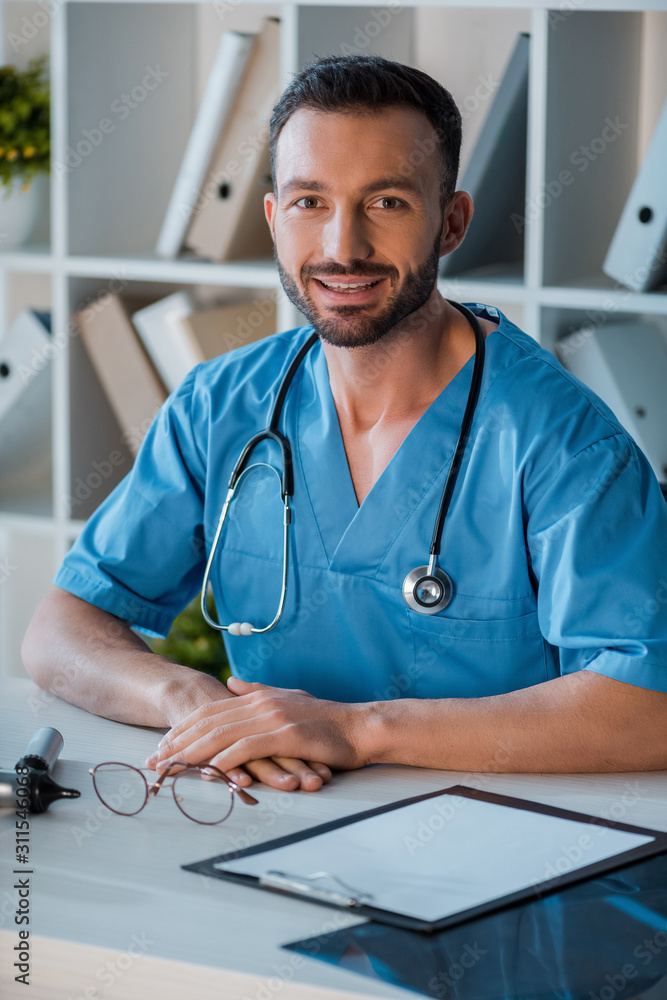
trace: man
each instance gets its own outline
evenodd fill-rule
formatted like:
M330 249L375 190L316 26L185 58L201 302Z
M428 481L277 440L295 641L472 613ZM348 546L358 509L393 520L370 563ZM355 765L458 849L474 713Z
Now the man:
M279 385L311 328L281 334L196 368L166 403L150 430L129 476L92 517L30 625L24 644L25 665L35 681L88 710L126 722L172 727L148 765L163 768L173 760L211 761L242 785L255 778L278 788L318 789L336 769L390 761L446 769L562 772L652 769L667 767L667 614L659 593L667 563L667 514L660 490L644 457L605 406L494 308L472 305L484 333L486 359L474 422L444 529L439 564L454 580L451 604L428 616L407 607L401 589L407 572L426 561L441 494L456 445L471 380L475 339L469 320L436 291L438 259L460 245L473 213L470 195L455 190L461 132L460 116L449 94L424 73L375 57L329 57L298 74L274 110L271 128L274 192L264 200L283 286L319 333L288 389L278 425L292 444L295 483L289 572L284 614L274 630L227 640L234 676L227 685L152 654L129 625L162 634L199 588L232 470L248 439L267 426ZM220 621L268 625L279 604L282 564L282 508L276 477L282 463L274 442L260 443L234 498L210 575Z

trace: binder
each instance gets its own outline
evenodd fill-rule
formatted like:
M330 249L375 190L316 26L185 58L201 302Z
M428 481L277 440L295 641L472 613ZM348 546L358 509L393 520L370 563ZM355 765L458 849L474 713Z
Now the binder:
M428 932L439 930L515 904L543 896L572 884L667 850L667 834L522 799L457 785L362 812L265 843L183 866L187 870L344 909L359 916L403 928Z
M180 320L190 346L193 365L209 360L229 351L264 338L276 332L277 325L275 300L269 299L240 302L197 311Z
M123 433L123 438L133 455L137 453L146 431L157 410L166 399L165 389L142 345L128 315L125 305L117 294L108 293L91 306L76 313L75 317L85 347L114 414Z
M630 289L641 292L653 290L667 281L667 185L665 181L665 163L667 159L667 105L666 101L647 153L632 187L610 245L603 267L605 273Z
M456 250L440 260L440 276L447 277L464 274L493 275L497 272L506 273L509 268L522 270L524 253L524 225L515 225L516 220L524 219L525 209L527 140L528 86L530 35L522 33L518 37L459 186L470 194L474 203L474 214L464 240Z
M180 251L192 212L200 195L200 190L217 144L233 107L238 81L242 78L253 44L254 36L232 31L223 34L188 143L156 246L156 253L162 258L175 258Z
M659 481L667 483L667 390L667 341L659 325L651 322L611 323L599 328L584 327L556 342L556 351L564 366L596 393L607 404L647 457Z
M194 312L194 304L187 292L177 292L132 313L132 320L148 353L168 391L173 392L193 367L189 346L184 336L180 320Z
M273 107L279 97L279 22L268 17L264 22L252 52L229 119L214 155L199 203L196 207L185 240L187 247L201 256L216 261L271 256L272 242L263 207L263 195L271 191L269 147L269 122Z
M46 492L50 488L51 466L51 408L52 402L51 361L59 349L53 342L51 335L51 313L27 309L19 313L0 342L0 485L3 495L34 494Z

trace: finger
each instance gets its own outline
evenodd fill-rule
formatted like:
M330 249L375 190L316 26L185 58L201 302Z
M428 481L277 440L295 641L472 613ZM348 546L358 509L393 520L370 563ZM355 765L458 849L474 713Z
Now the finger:
M242 766L265 757L296 757L300 750L297 738L290 739L290 735L283 732L261 733L253 733L252 728L243 735L243 726L234 727L239 736L234 740L230 739L227 748L212 756L209 762L224 771L240 765Z
M216 764L215 755L243 742L244 738L249 737L257 730L257 720L243 717L243 712L237 722L220 724L220 719L207 720L205 729L202 723L195 725L192 730L184 734L174 743L168 744L159 751L157 770L161 772L177 760L198 764L205 762ZM265 757L271 757L274 751L280 750L278 733L265 734L272 747L268 752L252 753L244 757L237 753L233 760L226 761L230 768L245 765L249 762Z
M245 705L238 705L239 699L234 699L234 704L225 712L223 706L216 706L216 711L199 719L171 740L169 732L158 745L158 757L160 761L172 758L182 754L189 754L193 746L215 733L219 734L232 723L246 721L253 711ZM198 758L188 756L193 763L199 763L206 757ZM214 749L220 750L219 746Z
M235 695L249 694L257 690L266 690L270 686L257 682L248 682L233 675L228 678L227 685L228 689Z
M247 787L252 784L252 777L245 768L241 767L239 768L233 768L230 772L226 772L228 777L237 784L242 787Z
M319 762L309 761L311 760L305 762L322 778L324 785L331 781L333 774L332 770L325 764Z
M212 714L217 714L224 710L224 702L229 700L230 706L236 701L236 697L230 693L229 697L216 702L209 702L200 706L181 720L167 731L158 743L158 748L162 747L166 744L176 739L185 732Z
M278 756L273 757L274 762L286 772L296 777L299 782L299 787L307 791L311 791L318 790L324 782L324 777L314 768L309 763L297 758L293 758Z
M289 791L293 791L299 788L299 777L281 766L271 759L265 758L249 762L245 765L245 769L258 780L274 788Z

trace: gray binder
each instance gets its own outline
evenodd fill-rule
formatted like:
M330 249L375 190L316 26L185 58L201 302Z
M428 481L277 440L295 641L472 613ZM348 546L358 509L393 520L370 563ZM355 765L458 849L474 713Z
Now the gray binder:
M458 187L468 192L474 201L474 215L462 244L440 261L440 275L446 277L470 273L491 274L496 270L505 272L509 269L521 274L524 254L524 230L513 221L517 216L523 218L525 211L528 81L530 35L520 33L467 167Z

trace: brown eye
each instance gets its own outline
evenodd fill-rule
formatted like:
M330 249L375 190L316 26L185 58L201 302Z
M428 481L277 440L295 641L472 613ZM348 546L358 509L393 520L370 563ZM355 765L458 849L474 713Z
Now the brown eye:
M307 208L313 208L317 206L318 201L319 200L312 196L305 196L298 200L295 204L302 207Z
M385 209L392 209L397 207L400 205L400 201L396 197L390 196L384 196L378 200L373 204Z

